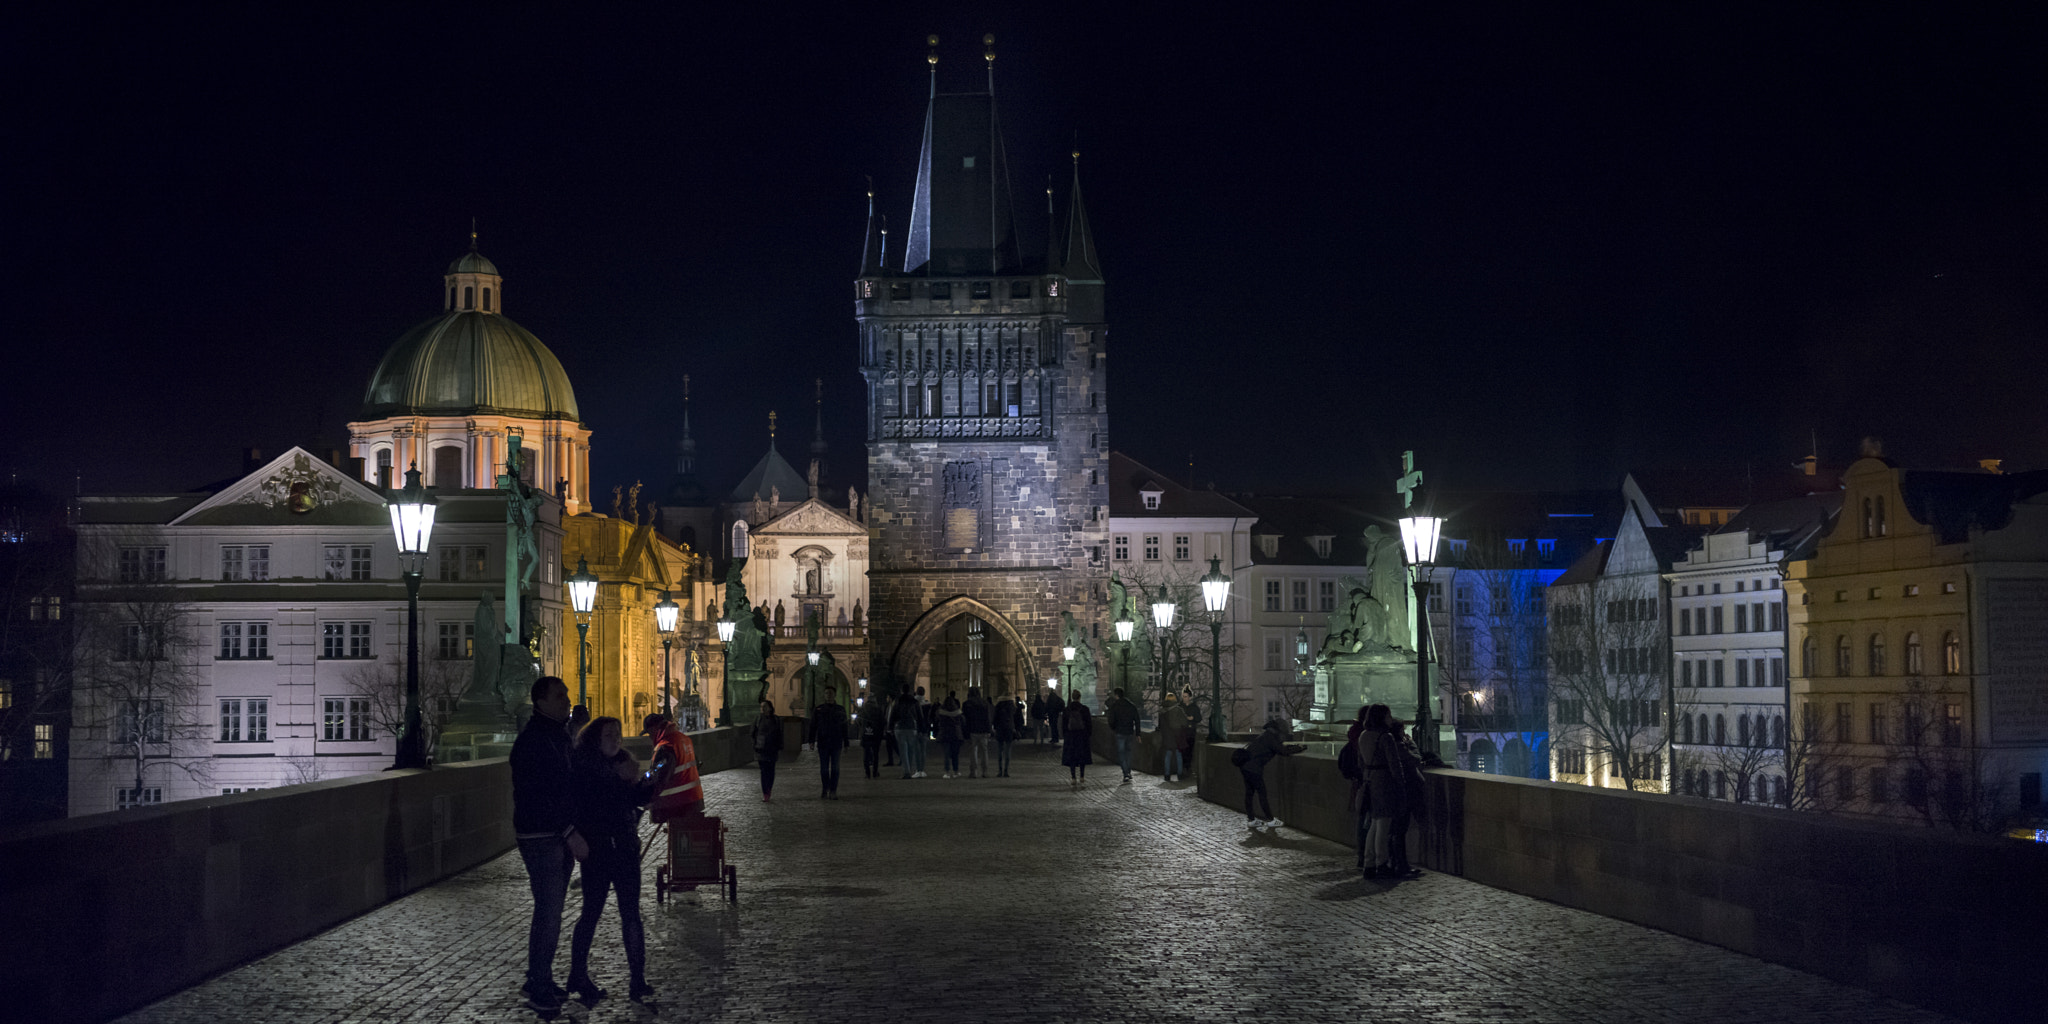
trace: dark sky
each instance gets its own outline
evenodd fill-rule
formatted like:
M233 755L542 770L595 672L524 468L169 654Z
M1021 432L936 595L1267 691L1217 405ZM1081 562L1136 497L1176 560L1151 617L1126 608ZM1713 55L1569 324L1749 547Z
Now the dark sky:
M1909 464L2048 466L2048 103L2048 32L2026 12L1850 5L1518 5L1445 12L1428 5L1361 5L1343 14L1269 7L951 4L779 8L752 20L708 20L692 5L570 11L535 5L427 5L340 11L291 5L83 8L15 21L4 36L4 289L7 431L0 467L66 490L75 470L89 492L192 486L234 473L240 448L338 440L384 347L439 308L440 275L478 217L484 251L506 272L509 314L550 345L568 369L594 440L593 484L668 482L682 373L692 374L705 475L722 490L760 454L771 407L807 441L811 378L823 375L838 487L864 460L851 302L869 173L893 222L905 219L926 91L923 35L941 34L942 77L976 75L983 31L997 34L998 84L1028 252L1042 245L1041 189L1078 135L1087 195L1109 282L1113 443L1155 468L1267 491L1381 490L1402 447L1458 488L1605 486L1631 466L1709 479L1786 466L1815 438L1837 466L1871 433Z

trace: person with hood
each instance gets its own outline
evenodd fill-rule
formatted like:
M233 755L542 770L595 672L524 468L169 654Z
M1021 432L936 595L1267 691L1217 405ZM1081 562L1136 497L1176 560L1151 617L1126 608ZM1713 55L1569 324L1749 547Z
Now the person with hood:
M1245 787L1245 805L1248 829L1276 829L1284 823L1273 814L1265 784L1264 770L1276 756L1294 756L1307 750L1306 745L1285 743L1289 730L1287 721L1273 717L1265 723L1263 730L1245 746L1241 771ZM1253 811L1255 798L1265 816L1262 820Z
M989 748L993 731L993 716L991 705L982 695L979 687L970 687L966 700L961 704L962 722L968 746L968 778L990 777Z
M553 982L552 973L573 861L588 855L589 846L576 827L576 803L570 739L565 727L572 713L566 683L559 677L545 676L533 682L530 693L534 713L513 744L509 759L513 790L513 825L517 844L529 878L534 904L529 930L527 973L521 990L531 1007L547 1014L561 1009L567 993Z
M949 691L947 698L934 714L934 731L944 750L944 767L943 778L950 779L958 777L960 770L960 752L966 736L963 711L960 702L953 691Z
M808 724L810 746L817 754L821 779L821 799L837 799L841 755L847 743L848 723L846 709L836 701L836 685L825 684L823 699L812 711Z
M1066 705L1055 688L1047 696L1046 703L1048 735L1048 742L1058 745L1063 743L1064 733L1064 713Z
M761 788L764 802L770 802L776 773L777 760L784 744L783 727L780 718L776 715L772 701L763 698L760 705L759 714L751 729L751 739L760 773Z
M1031 697L1028 708L1033 732L1034 741L1042 744L1046 735L1048 716L1048 707L1042 695L1034 692Z
M1122 773L1121 785L1131 785L1132 762L1136 736L1140 723L1140 714L1136 706L1126 698L1125 689L1115 688L1105 710L1115 746L1118 763Z
M899 693L889 713L889 726L896 736L901 755L902 779L922 778L924 746L920 731L921 715L917 698L908 689Z
M1184 734L1188 728L1187 711L1171 690L1163 694L1163 707L1154 733L1162 750L1163 767L1162 773L1164 782L1177 782L1186 765L1183 754Z
M570 759L576 792L577 828L590 846L581 868L582 907L572 933L571 965L566 988L593 1005L607 995L589 976L590 949L608 896L615 891L622 937L630 974L631 998L637 1002L651 998L655 992L646 980L644 928L640 911L641 849L638 833L639 810L654 794L655 782L642 776L633 757L621 748L622 723L614 717L602 716L591 720L575 740Z
M1024 727L1019 704L1013 696L1006 692L994 707L992 729L996 753L996 771L998 777L1010 777L1011 748Z
M1092 712L1081 700L1077 689L1070 694L1071 699L1065 702L1058 721L1063 739L1062 764L1070 769L1070 787L1077 788L1085 782L1085 769L1092 761Z
M1366 806L1367 830L1362 850L1363 874L1366 878L1393 877L1395 873L1391 847L1393 819L1405 811L1407 793L1401 779L1403 764L1399 741L1394 731L1396 721L1387 705L1375 704L1368 707L1364 726L1355 742L1364 779L1363 798Z
M862 749L864 778L880 778L880 768L887 766L882 763L881 754L888 741L888 709L878 701L864 706L857 716Z

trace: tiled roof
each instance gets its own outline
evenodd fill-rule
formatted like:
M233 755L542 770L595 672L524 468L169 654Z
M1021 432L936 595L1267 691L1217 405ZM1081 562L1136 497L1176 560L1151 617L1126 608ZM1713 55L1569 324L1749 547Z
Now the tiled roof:
M1165 474L1159 473L1120 452L1112 451L1108 458L1110 516L1115 517L1178 517L1251 518L1256 513L1216 491L1196 489L1175 483ZM1141 491L1156 490L1161 492L1159 508L1146 509Z

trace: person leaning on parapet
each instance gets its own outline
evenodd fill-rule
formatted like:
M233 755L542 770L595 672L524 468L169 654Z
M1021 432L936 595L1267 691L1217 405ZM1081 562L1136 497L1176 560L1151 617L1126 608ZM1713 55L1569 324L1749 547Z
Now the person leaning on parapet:
M760 704L758 716L751 729L751 740L759 770L763 801L770 802L776 775L777 761L784 744L783 727L780 718L776 715L772 701L764 699Z
M1028 705L1033 739L1042 745L1047 731L1048 707L1042 695L1034 692Z
M993 714L990 703L982 696L980 687L970 687L967 698L962 704L963 724L969 744L967 762L969 778L981 777L986 778L990 776L989 750L993 729Z
M1164 782L1177 782L1185 766L1184 747L1187 741L1188 719L1186 710L1173 692L1169 691L1163 695L1163 707L1154 733L1162 752L1162 774Z
M1244 763L1240 766L1245 786L1245 806L1249 828L1277 829L1284 823L1273 814L1265 784L1264 770L1275 756L1293 756L1306 751L1306 745L1283 743L1289 732L1287 723L1278 717L1267 720L1263 729L1244 749ZM1253 814L1254 797L1266 815L1263 820Z
M1132 783L1132 766L1134 746L1140 722L1140 716L1137 707L1125 697L1125 689L1117 688L1112 691L1112 698L1105 710L1108 724L1113 736L1117 758L1122 774L1121 786Z
M593 1005L607 995L589 976L589 954L608 894L616 890L622 938L629 968L631 998L637 1002L653 997L653 990L645 979L645 943L640 908L641 851L638 837L639 808L653 796L656 782L641 774L637 762L620 746L622 726L617 718L605 716L591 720L576 739L571 759L577 804L576 826L591 846L581 870L582 908L572 934L571 966L567 988Z
M848 723L845 709L836 701L836 686L828 683L824 688L824 700L813 709L808 725L810 746L817 752L821 781L821 799L837 799L841 755L847 743Z
M1077 788L1085 783L1085 769L1092 761L1092 712L1081 700L1077 689L1063 707L1059 721L1064 742L1062 749L1062 764L1070 768L1070 786Z
M996 754L996 772L998 777L1009 777L1010 773L1012 746L1022 731L1023 724L1020 707L1013 696L1005 692L993 709L992 731Z
M864 778L878 778L882 767L880 754L888 740L888 707L878 700L873 703L864 705L858 716L859 733L862 750Z
M944 752L944 772L942 777L949 779L957 777L960 772L960 751L965 740L964 717L960 702L953 691L949 691L944 703L939 707L934 717L934 730Z
M515 836L528 877L535 906L529 928L526 979L521 989L532 1007L545 1012L558 1011L566 1000L566 992L552 981L552 968L559 941L572 860L582 860L590 850L575 826L576 808L570 757L570 740L565 725L571 713L567 686L559 677L547 676L534 681L530 694L535 713L514 743L510 758L513 782Z
M920 733L920 709L916 698L909 690L899 692L889 712L889 723L901 750L902 779L919 778L923 776L922 767L924 745Z

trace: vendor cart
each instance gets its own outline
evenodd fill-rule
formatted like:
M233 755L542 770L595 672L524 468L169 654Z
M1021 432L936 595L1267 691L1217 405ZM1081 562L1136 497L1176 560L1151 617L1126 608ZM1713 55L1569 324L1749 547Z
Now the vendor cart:
M667 893L693 891L702 886L721 887L727 902L737 903L737 868L726 860L726 828L722 820L716 816L689 815L666 822L650 835L649 844L665 829L669 834L667 863L657 867L655 883L656 902L665 903Z

